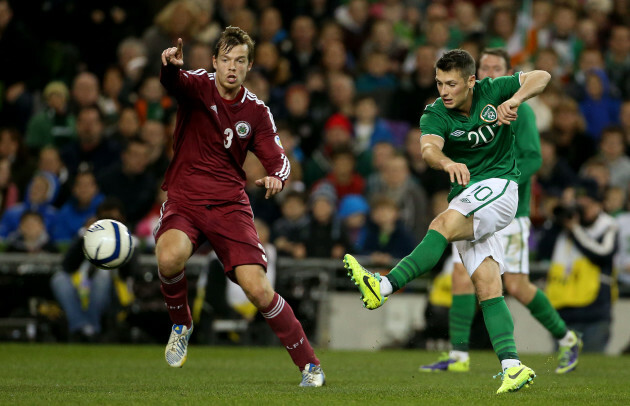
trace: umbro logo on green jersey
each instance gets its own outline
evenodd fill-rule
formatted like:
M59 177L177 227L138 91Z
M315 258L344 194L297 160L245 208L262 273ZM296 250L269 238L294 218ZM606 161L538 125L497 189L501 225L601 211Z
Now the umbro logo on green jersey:
M493 105L489 104L482 109L480 116L481 120L482 120L489 123L493 122L497 120L498 116L496 108Z
M451 136L456 137L458 137L465 134L465 131L459 130L457 130L453 132L452 131Z
M470 200L466 198L462 198L461 200L460 198L460 201L466 203L470 203Z

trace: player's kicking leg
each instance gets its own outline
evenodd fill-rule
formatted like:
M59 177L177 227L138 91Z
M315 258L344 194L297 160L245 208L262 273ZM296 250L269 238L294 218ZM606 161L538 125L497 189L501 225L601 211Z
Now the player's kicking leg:
M379 273L372 273L363 268L353 256L347 253L344 257L344 267L348 270L348 274L350 277L358 287L361 294L361 299L363 302L365 307L371 310L375 309L381 306L387 299L381 291L381 281L383 280Z

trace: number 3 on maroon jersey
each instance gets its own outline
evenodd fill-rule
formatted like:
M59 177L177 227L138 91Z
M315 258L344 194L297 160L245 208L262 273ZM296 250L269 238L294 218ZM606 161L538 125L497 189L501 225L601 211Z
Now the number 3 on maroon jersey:
M224 147L227 149L231 146L233 137L233 130L230 128L226 128L224 132L224 133L226 136L225 140L224 141Z

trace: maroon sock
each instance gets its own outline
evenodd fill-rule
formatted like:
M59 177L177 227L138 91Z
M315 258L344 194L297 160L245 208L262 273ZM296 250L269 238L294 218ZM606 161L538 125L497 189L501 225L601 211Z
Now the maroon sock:
M315 354L303 330L302 326L295 316L289 304L276 292L272 301L267 308L261 310L261 313L265 318L268 324L280 340L287 350L296 366L301 370L309 363L321 365Z
M184 270L170 278L165 276L158 272L161 283L161 290L164 297L166 306L171 320L174 324L182 324L190 328L192 324L192 319L190 309L188 305L187 292L188 286Z

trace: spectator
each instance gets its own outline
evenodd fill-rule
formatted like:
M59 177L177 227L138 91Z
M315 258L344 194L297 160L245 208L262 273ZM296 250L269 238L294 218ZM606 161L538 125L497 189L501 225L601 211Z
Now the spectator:
M307 257L331 258L341 259L345 251L347 244L344 238L339 220L335 217L337 197L333 186L327 183L323 183L313 191L309 199L310 211L311 210L308 235L304 242Z
M32 211L25 211L21 216L18 229L10 234L6 241L8 252L32 253L47 252L53 253L57 252L57 248L52 242L46 230L42 216L38 212Z
M310 104L310 95L306 87L300 84L296 84L289 87L285 94L285 108L287 112L286 121L289 127L289 131L297 136L299 147L304 154L305 158L309 158L320 142L318 135L322 130L322 123L317 121L311 113Z
M586 85L585 98L580 103L580 109L586 121L587 126L586 130L588 134L596 140L600 139L602 130L609 125L618 124L618 120L620 107L620 101L617 97L613 96L609 80L604 71L596 69L586 72Z
M170 111L173 107L173 100L167 95L165 90L161 85L159 77L155 76L150 76L143 81L139 93L139 97L134 106L141 124L148 120L163 121L168 117Z
M567 213L560 221L563 229L555 242L547 282L546 292L549 299L569 328L582 332L584 345L583 350L590 352L604 352L610 336L613 258L618 249L617 239L619 231L614 219L602 210L602 198L594 181L583 177L578 183L575 190L578 214Z
M561 196L563 190L564 190L573 184L576 175L567 162L563 157L558 157L556 151L556 146L553 141L551 135L544 132L541 136L541 153L543 162L536 175L537 182L542 188L544 192L547 196L553 196L557 197Z
M415 68L409 77L402 81L395 94L387 111L389 116L397 119L406 121L414 127L418 126L421 115L426 105L432 103L433 100L439 96L435 82L435 71L434 65L437 59L437 51L435 47L427 44L418 47L413 53L415 64Z
M556 146L557 156L565 158L573 171L578 172L580 168L595 152L595 145L593 139L585 133L586 128L586 124L582 115L579 110L578 105L574 100L564 97L553 110L553 123L551 133L553 135Z
M78 113L82 108L90 106L98 106L100 101L100 89L98 77L94 73L88 72L82 72L75 77L73 81L71 93L72 97L71 102L71 107L72 113L78 115Z
M123 92L124 80L124 74L118 66L112 65L105 70L102 83L103 95L101 96L99 105L103 112L106 130L105 131L108 135L112 134L116 129L119 116L123 103L126 103Z
M356 99L355 106L355 113L354 132L355 136L354 147L354 152L359 155L373 148L376 143L394 143L393 135L385 120L380 118L378 106L374 97L365 95L367 96L360 96Z
M126 144L131 139L140 136L140 120L134 107L129 106L122 109L119 116L115 132L110 136L113 140L121 145Z
M362 46L369 34L369 5L367 0L349 0L347 5L338 7L335 13L335 19L343 26L346 47L352 54L355 58L359 57Z
M140 134L140 139L148 146L148 160L147 169L153 176L156 179L160 178L166 171L170 162L166 152L166 140L165 127L160 121L152 120L147 120L142 126Z
M324 177L332 169L331 158L332 154L335 150L351 147L351 141L352 125L349 119L345 116L341 114L333 114L326 122L324 129L323 143L312 155L310 159L306 162L304 170L304 181L307 187L311 186L318 180Z
M361 60L367 61L367 57L374 52L382 53L386 54L386 58L389 69L387 71L396 74L400 72L400 68L407 52L407 48L400 39L395 36L393 23L390 20L382 19L376 21L371 25L369 37L364 44L361 51Z
M334 74L328 78L328 85L327 85L329 97L335 111L348 117L352 117L353 113L354 100L356 92L355 86L351 76L344 74Z
M11 175L11 168L9 160L5 158L0 158L0 217L4 214L6 210L18 203L19 199L19 192L17 186L13 183Z
M37 170L48 173L54 176L58 191L55 198L52 202L53 206L60 208L67 200L71 194L70 177L69 172L65 165L61 159L59 151L55 146L46 146L41 149L39 153L39 157L37 165Z
M31 179L35 170L35 166L30 158L27 150L23 144L23 138L16 128L4 128L0 127L0 158L5 158L9 160L11 167L12 178L18 188L21 197L23 196L27 186Z
M317 29L312 18L308 15L300 15L293 19L291 23L290 34L290 47L286 54L286 56L290 63L293 81L302 82L307 78L307 72L320 63L321 55L315 44Z
M365 181L356 171L356 158L350 149L342 148L334 151L331 155L331 171L320 181L313 186L314 190L323 182L331 184L335 189L337 197L341 199L347 195L354 194L363 194L365 186Z
M619 116L620 125L623 131L624 135L624 140L626 147L626 155L630 155L630 100L627 100L622 103L620 110L620 118Z
M370 208L368 203L362 195L349 195L340 200L339 207L337 214L339 219L342 223L342 232L348 237L348 251L354 253L359 253L363 251L365 245L367 230L367 218Z
M82 165L89 165L97 176L107 167L117 160L119 156L120 147L115 141L104 137L103 131L104 127L101 112L96 106L87 106L80 109L77 115L77 133L78 139L64 146L60 151L62 159L69 171L71 176L74 176Z
M275 221L272 227L272 235L273 243L280 255L287 255L298 259L303 259L306 255L306 249L304 243L308 237L309 227L309 219L307 213L306 201L304 194L296 191L287 192L281 206L282 215L279 219Z
M261 72L269 82L272 87L281 87L287 84L291 75L290 68L290 64L288 60L280 56L278 49L272 42L262 42L256 46L255 54L256 66L256 70Z
M372 51L365 56L363 67L364 67L364 73L358 75L356 81L356 89L358 93L367 94L392 94L398 86L398 80L391 70L390 61L389 57L386 53L378 51Z
M177 43L177 38L182 38L184 44L192 44L195 37L199 32L201 28L200 24L202 16L200 7L196 2L188 0L171 0L155 17L154 24L145 31L143 35L143 40L147 50L147 58L149 62L146 66L147 73L152 76L159 76L159 65L154 62L160 60L160 56L163 50L172 46ZM189 45L185 45L183 49L184 53L189 53Z
M30 148L38 150L47 145L53 144L57 147L63 146L69 141L76 138L75 127L75 117L69 111L68 101L69 97L69 92L67 86L62 82L52 81L44 88L43 97L46 103L46 109L34 115L28 122L26 134L26 145Z
M84 256L82 247L83 243L83 237L81 232L73 241L63 257L62 268L53 275L50 281L52 292L64 311L68 324L69 342L96 342L102 340L104 336L104 319L108 313L113 313L112 300L115 292L122 292L126 289L113 289L114 283L120 284L120 277L130 276L137 265L135 254L127 264L117 270L101 269L94 266ZM98 206L96 219L113 219L124 223L123 208L119 200L113 199L106 199ZM86 223L87 227L96 218L92 218Z
M269 42L278 46L289 37L287 31L283 29L283 24L282 17L279 10L274 7L267 7L261 11L260 18L259 43Z
M375 199L380 196L386 196L394 201L398 206L398 211L395 216L409 230L416 236L420 237L425 235L428 227L428 219L430 219L430 211L429 202L426 193L422 187L413 181L409 169L408 163L405 157L399 154L387 161L384 165L378 181L372 184L372 189L368 190L367 193L369 199Z
M99 191L94 174L88 171L84 171L77 174L73 181L72 194L70 200L63 205L57 213L53 227L52 237L55 243L59 243L66 244L76 237L77 233L86 223L91 218L95 215L98 207L105 198Z
M396 150L394 146L391 142L376 142L369 152L370 158L369 162L363 162L358 164L358 171L366 180L366 190L370 190L374 185L380 181L380 173L383 169L385 165L390 159L394 157Z
M407 134L405 142L405 149L404 153L409 165L410 172L415 182L421 185L429 196L432 196L438 192L450 188L450 180L448 174L434 169L429 166L422 157L420 142L421 132L419 128L412 128Z
M212 49L210 45L200 42L198 42L191 45L191 48L188 61L189 69L194 70L203 69L209 72L213 71L212 62Z
M600 142L600 155L608 167L610 175L610 186L621 188L626 196L630 185L630 158L625 155L625 146L623 130L619 127L607 127L603 130Z
M13 8L8 0L1 0L0 5L0 54L19 57L20 63L7 63L0 65L0 121L3 126L12 126L17 128L20 132L24 132L33 106L33 97L28 88L34 82L35 74L38 70L37 62L37 53L38 47L31 34L31 27L26 27L14 17Z
M339 40L333 40L331 41L325 42L322 48L322 53L321 66L326 76L332 76L336 74L349 74L352 72L353 64L353 60L349 58L349 56L346 51L345 45Z
M379 196L372 202L371 207L370 216L371 222L368 227L363 248L365 254L370 254L372 260L375 264L386 265L390 264L394 258L402 258L416 246L417 240L412 233L399 219L399 209L396 202L386 196Z
M116 163L97 175L98 184L102 193L109 197L116 197L123 203L129 224L133 227L143 217L148 213L155 199L155 189L157 182L152 173L147 171L149 149L146 143L140 140L131 140L122 151L120 163Z
M33 178L28 188L24 203L19 203L6 210L0 220L0 238L5 238L18 229L21 217L26 211L33 211L39 213L43 220L49 235L52 235L52 227L54 223L56 214L56 209L49 203L54 200L57 186L54 178L51 174L44 172L39 172Z
M608 43L608 51L605 55L607 72L613 84L622 92L622 96L627 100L630 96L630 28L626 25L616 25L611 28Z

